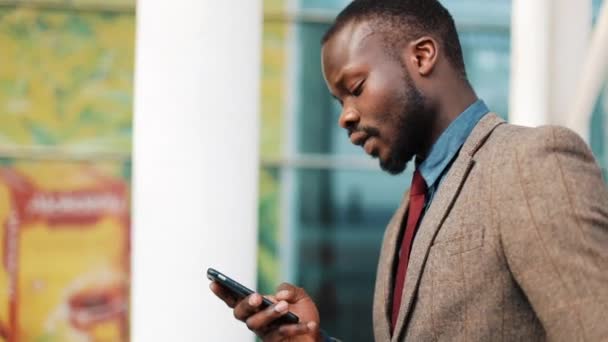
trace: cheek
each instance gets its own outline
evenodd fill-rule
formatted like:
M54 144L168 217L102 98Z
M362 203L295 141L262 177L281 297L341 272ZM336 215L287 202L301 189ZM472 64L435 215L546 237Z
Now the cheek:
M387 157L391 155L394 147L395 141L395 137L396 137L398 133L391 127L387 127L381 134L382 134L382 136L380 140L380 146L381 156L386 158Z
M385 122L390 123L390 118L398 114L402 109L402 105L398 91L400 88L394 87L387 83L371 82L367 83L364 91L359 100L361 113L367 113L373 123L370 124L380 124Z

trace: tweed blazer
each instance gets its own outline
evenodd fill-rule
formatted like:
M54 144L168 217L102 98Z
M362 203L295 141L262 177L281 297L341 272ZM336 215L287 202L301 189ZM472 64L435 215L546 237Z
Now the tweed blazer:
M460 150L421 222L413 243L399 315L394 334L390 333L391 300L397 245L408 205L408 192L386 229L378 267L374 299L373 321L375 341L608 341L608 193L599 168L586 144L574 133L567 129L555 126L525 128L508 124L491 112L480 120Z

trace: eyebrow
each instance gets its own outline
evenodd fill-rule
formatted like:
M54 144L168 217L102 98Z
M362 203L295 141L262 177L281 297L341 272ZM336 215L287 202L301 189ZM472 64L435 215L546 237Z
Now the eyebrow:
M342 87L342 88L346 88L346 85L344 84L345 70L351 68L348 68L348 66L341 68L339 73L337 79L334 84L337 88ZM337 99L337 97L336 96L332 94L333 97Z
M341 85L343 86L344 76L344 69L343 67L340 71L339 76L334 84L337 88L338 87ZM332 94L335 98L337 98L336 96Z

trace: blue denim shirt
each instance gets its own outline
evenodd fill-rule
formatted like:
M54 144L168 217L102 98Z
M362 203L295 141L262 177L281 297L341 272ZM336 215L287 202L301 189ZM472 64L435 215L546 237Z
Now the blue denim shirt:
M462 146L480 119L490 111L482 100L477 100L455 119L440 136L431 148L426 159L416 164L427 185L428 189L425 206L425 212L430 205L444 177Z

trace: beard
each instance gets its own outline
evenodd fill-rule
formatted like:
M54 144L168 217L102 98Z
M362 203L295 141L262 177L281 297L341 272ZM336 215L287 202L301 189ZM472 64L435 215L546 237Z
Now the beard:
M401 106L401 112L391 118L387 117L397 129L397 134L389 151L389 156L384 159L380 158L380 167L385 171L394 175L399 174L405 170L409 161L417 154L421 153L427 144L430 134L432 124L436 116L436 112L428 107L424 96L419 89L416 88L407 70L403 66L404 76L404 82L403 91L399 99Z

